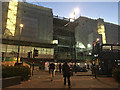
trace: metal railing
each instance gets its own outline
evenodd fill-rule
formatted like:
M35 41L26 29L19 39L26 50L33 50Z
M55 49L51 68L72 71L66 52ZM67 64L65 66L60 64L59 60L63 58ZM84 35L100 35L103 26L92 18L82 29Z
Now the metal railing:
M54 15L53 14L53 18L55 18L63 20L70 21L70 18L61 17L57 15L58 16Z

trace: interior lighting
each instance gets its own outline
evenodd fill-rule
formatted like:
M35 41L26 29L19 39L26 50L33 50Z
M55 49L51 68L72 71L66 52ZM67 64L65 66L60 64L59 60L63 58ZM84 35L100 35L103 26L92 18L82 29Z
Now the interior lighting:
M105 28L103 24L98 24L98 34L101 34L102 36L102 40L103 44L106 44L106 39L105 32Z
M14 36L15 34L16 23L17 11L18 0L12 0L10 1L9 2L8 9L7 20L6 25L6 29L10 31L11 35ZM7 33L8 34L6 30L5 33Z
M53 44L58 44L58 40L53 40Z

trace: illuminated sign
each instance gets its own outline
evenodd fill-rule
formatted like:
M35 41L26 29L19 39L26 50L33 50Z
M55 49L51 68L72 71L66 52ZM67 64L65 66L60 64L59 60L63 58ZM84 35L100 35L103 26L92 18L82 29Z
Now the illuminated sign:
M14 36L15 32L16 24L17 10L18 0L11 0L9 3L8 9L7 20L6 25L6 29L5 34L11 35ZM9 30L9 34L8 32ZM8 31L7 32L7 30L8 30Z

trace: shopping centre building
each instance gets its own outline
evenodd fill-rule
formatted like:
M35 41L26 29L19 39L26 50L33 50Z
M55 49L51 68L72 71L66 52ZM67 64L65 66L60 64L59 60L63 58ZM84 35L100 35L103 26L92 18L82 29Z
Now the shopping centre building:
M38 56L34 57L35 58L44 59L56 59L54 60L60 59L64 59L74 60L76 59L81 60L81 57L85 55L86 56L87 56L91 53L92 49L92 43L94 43L98 37L102 45L103 44L115 44L120 43L118 39L118 34L120 31L118 28L120 26L110 23L106 22L102 19L101 18L97 19L92 19L85 17L81 16L72 22L70 22L70 19L65 18L61 18L58 16L54 16L52 10L52 9L35 5L27 3L19 2L5 2L3 3L2 4L2 47L3 57L17 57L18 53L18 48L20 45L19 52L19 57L27 58L28 56L28 52L32 52L31 58L33 58L33 57L34 49L38 49ZM22 24L22 26L19 25Z
M100 18L96 19L87 18L87 17L80 16L77 20L76 18L76 22L78 23L76 27L75 28L75 36L76 44L76 48L78 55L80 55L82 51L84 55L85 54L89 55L91 53L93 44L95 44L97 39L99 40L100 44L119 44L120 42L119 40L120 36L119 38L120 29L119 31L120 26L118 26L118 25L107 22L104 22L104 19Z
M22 57L26 57L28 56L28 52L32 51L33 53L34 48L38 50L39 51L38 54L39 54L37 58L53 58L54 56L54 48L56 45L57 44L53 42L53 16L52 9L42 7L26 3L11 2L9 3L6 2L2 3L3 8L2 15L2 25L3 23L2 32L3 35L2 40L2 52L4 52L4 57L16 57L18 50L18 45L20 45L20 51L19 56ZM22 26L24 27L20 27L20 24L24 25Z

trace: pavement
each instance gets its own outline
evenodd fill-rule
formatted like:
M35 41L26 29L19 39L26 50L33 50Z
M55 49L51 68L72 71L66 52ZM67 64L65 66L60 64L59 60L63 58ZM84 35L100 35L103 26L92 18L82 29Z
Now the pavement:
M118 90L120 90L120 85L120 84L119 84L111 77L100 77L94 78L94 76L92 76L90 71L88 72L79 72L76 74L74 73L72 77L71 75L71 88L119 88ZM56 72L55 76L53 81L50 80L50 74L46 71L42 71L36 70L35 72L34 70L34 75L27 81L22 81L21 84L8 87L6 88L68 88L67 84L66 86L64 86L63 82L64 84L63 79L63 75L58 72ZM82 76L79 76L80 75Z

